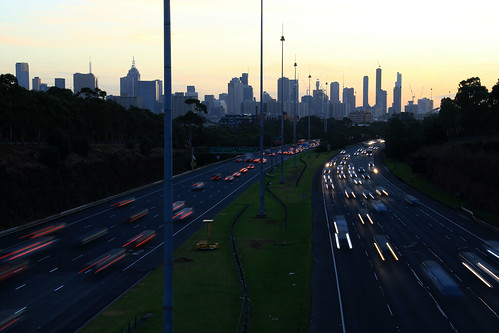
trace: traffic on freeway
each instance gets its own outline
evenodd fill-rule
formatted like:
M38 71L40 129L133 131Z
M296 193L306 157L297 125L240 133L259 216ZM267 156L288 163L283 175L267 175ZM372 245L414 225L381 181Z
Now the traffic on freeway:
M158 183L119 198L86 207L44 224L20 230L3 233L1 237L0 266L0 332L75 332L89 320L160 264L163 260L162 246L164 241L163 183ZM260 160L258 156L249 155L216 164L175 177L173 183L173 247L178 247L203 225L202 219L211 219L259 178ZM263 161L264 171L281 159L268 156ZM286 159L299 153L302 148L296 150L286 147ZM229 176L233 177L231 181L220 181Z
M341 332L496 332L499 325L499 266L493 254L498 235L473 223L469 218L424 196L395 178L382 163L379 151L383 149L383 142L373 142L350 148L333 157L324 167L317 192L321 194L314 201L314 237L316 265L314 269L314 287L312 325L312 332L336 331ZM350 236L351 246L340 246L338 241L341 234ZM315 286L315 281L321 281L320 287ZM347 227L337 227L346 223Z

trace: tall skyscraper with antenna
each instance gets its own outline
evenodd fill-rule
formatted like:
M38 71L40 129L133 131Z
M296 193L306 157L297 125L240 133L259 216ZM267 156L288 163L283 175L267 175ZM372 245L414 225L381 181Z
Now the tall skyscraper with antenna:
M120 78L120 97L136 97L138 92L138 83L140 80L140 74L138 70L135 65L135 61L133 56L132 65L128 72L126 76Z
M368 90L368 86L369 80L368 76L364 76L363 79L363 105L364 109L368 109L369 108L369 104L368 99L369 101Z

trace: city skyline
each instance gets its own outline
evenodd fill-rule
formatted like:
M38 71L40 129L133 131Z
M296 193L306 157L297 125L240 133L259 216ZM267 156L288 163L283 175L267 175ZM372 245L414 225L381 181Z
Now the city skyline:
M336 81L342 86L354 88L357 99L362 98L363 77L368 76L375 83L375 71L380 65L383 71L381 88L388 92L387 105L393 102L393 86L397 72L403 73L402 106L412 99L411 87L416 98L432 96L438 107L440 97L455 94L460 81L477 75L489 90L497 81L499 70L498 23L494 16L499 5L489 1L478 1L477 6L459 6L459 1L439 3L420 1L417 6L385 0L374 3L364 1L354 4L320 1L280 1L264 2L264 89L277 99L277 80L280 75L280 38L284 24L284 77L293 77L295 55L301 96L307 94L309 73L314 84L318 78L323 85ZM42 82L53 86L55 78L66 78L66 88L73 88L72 75L77 72L88 73L88 58L92 56L92 71L99 80L99 87L111 95L120 95L120 77L126 76L133 56L143 80L163 79L162 2L149 0L140 2L82 0L69 3L61 1L22 1L4 4L4 9L0 15L0 45L3 55L0 61L0 73L15 73L15 63L24 61L30 65L30 80L39 76ZM186 86L195 85L201 99L206 95L226 93L228 82L239 73L249 73L249 84L259 91L259 36L260 2L248 3L216 0L209 3L201 1L172 1L172 59L173 91L185 91ZM375 105L374 83L369 88L369 105ZM480 17L480 26L463 24L471 17ZM426 23L420 17L427 17L431 23Z

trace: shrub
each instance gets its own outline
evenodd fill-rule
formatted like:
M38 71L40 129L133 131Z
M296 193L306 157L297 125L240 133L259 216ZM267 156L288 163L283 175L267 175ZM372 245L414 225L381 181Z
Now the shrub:
M77 154L81 156L88 156L88 154L91 148L88 139L84 137L74 137L71 142L72 150Z
M59 148L52 146L45 146L40 149L39 161L43 164L53 169L54 169L58 167L61 161L60 151Z

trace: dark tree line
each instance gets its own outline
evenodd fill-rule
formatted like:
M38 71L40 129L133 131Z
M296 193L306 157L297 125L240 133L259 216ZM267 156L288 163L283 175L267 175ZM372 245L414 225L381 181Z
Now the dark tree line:
M91 143L124 143L130 140L138 142L144 139L156 145L162 144L163 116L152 113L147 110L134 107L127 109L112 101L104 100L106 93L98 89L92 90L87 88L74 95L70 90L51 87L47 92L29 91L19 86L16 77L10 74L1 74L0 79L0 142L7 143L46 143L53 131L62 131L68 139L79 138L84 138Z
M403 160L422 147L441 144L450 140L454 141L467 138L485 138L499 135L499 80L489 93L486 87L482 86L479 77L474 77L460 82L455 98L444 98L441 102L440 113L418 120L410 113L403 113L393 116L388 120L386 128L386 153L391 157Z

